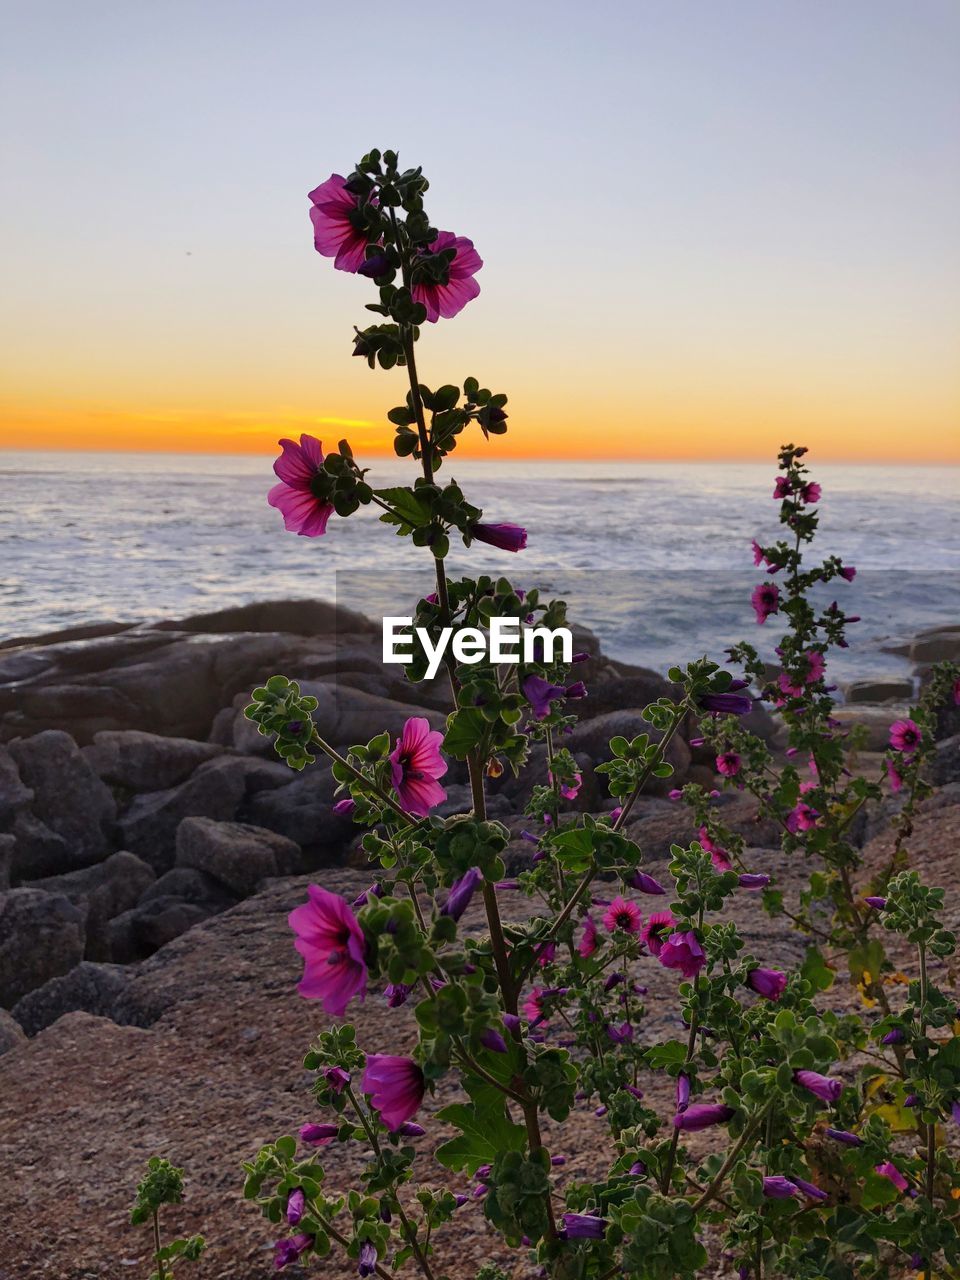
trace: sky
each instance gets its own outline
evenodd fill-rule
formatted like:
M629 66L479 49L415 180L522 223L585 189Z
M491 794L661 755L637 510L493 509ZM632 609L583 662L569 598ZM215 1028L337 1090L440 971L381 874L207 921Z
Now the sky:
M332 444L346 434L358 455L390 451L386 410L404 400L403 371L373 372L350 356L353 325L367 323L371 285L334 269L313 251L306 193L333 172L347 173L367 149L392 147L431 179L428 208L435 225L472 237L484 260L481 295L454 320L425 327L418 355L421 379L432 386L473 377L510 397L510 433L491 443L471 436L462 452L481 457L768 458L785 439L809 444L822 460L960 462L960 8L954 0L621 0L335 5L325 0L7 0L0 30L0 253L2 257L0 447L271 453L278 437L307 431Z

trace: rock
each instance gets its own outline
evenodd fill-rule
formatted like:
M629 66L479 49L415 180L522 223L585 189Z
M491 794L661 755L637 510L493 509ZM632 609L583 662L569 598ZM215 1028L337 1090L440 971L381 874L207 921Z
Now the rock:
M99 1016L110 1017L119 998L131 980L131 971L117 965L92 963L85 960L64 975L53 979L22 997L12 1009L11 1013L28 1036L35 1035L65 1014L80 1011Z
M11 831L15 841L12 865L12 880L16 882L54 874L70 869L74 864L67 841L27 811L17 816Z
M242 771L246 795L251 796L262 790L274 790L287 785L295 778L296 772L280 759L269 759L252 756L241 756L219 754L207 764L201 765L197 773L201 774L208 769L216 767L218 761L229 759L233 762L233 767Z
M330 861L357 830L350 819L333 814L333 800L336 784L329 770L321 761L285 787L256 794L246 806L246 816L250 823L283 835L317 857Z
M26 1041L26 1036L22 1028L10 1012L0 1007L0 1056L14 1049Z
M139 905L145 905L159 898L176 899L202 907L212 915L236 904L238 898L219 881L204 872L185 867L176 867L157 879L142 895Z
M100 778L109 783L126 787L134 791L156 791L170 788L184 781L197 767L221 753L213 744L175 737L168 737L139 730L106 730L95 734L92 745L83 748L82 754Z
M913 640L910 649L910 657L913 662L919 664L929 664L944 661L960 661L960 625L952 625L932 629L921 633Z
M936 749L930 764L930 773L931 781L937 786L942 786L953 783L960 782L960 734L937 743Z
M0 824L6 825L11 822L19 811L29 805L33 798L33 792L23 784L16 762L5 747L0 744Z
M563 745L575 755L583 752L598 764L610 759L609 741L620 734L630 740L642 733L650 734L651 740L658 741L661 735L644 720L637 710L611 711L576 725L572 734L563 739ZM674 737L667 749L666 759L674 766L674 773L669 779L649 779L646 789L647 795L665 794L668 790L682 784L690 763L690 749L680 737Z
M669 860L671 844L678 844L685 847L698 837L698 830L687 807L681 804L649 798L636 807L627 823L627 833L640 847L646 859L653 861ZM772 819L758 820L758 805L751 797L733 797L723 805L722 821L731 831L743 837L748 848L774 848L779 845L781 830Z
M174 863L175 842L177 829L184 818L198 816L224 821L232 819L245 793L245 771L242 763L232 758L222 758L176 787L136 796L118 824L123 844L143 858L159 872L170 870Z
M115 918L108 923L107 932L110 953L114 962L124 964L144 959L215 913L201 905L167 897L152 899Z
M640 711L658 698L671 696L675 689L665 678L653 671L637 668L631 675L615 676L589 688L587 699L569 704L569 710L577 714L581 723L615 711Z
M909 678L886 677L886 678L855 680L843 686L843 694L847 704L878 704L909 701L914 695L914 681Z
M85 905L87 912L86 928L87 938L86 952L88 959L104 959L110 953L105 928L109 920L136 905L146 890L156 880L153 868L130 852L122 851L112 855L100 864L60 876L49 877L36 882L33 887L61 894L77 905Z
M11 887L13 863L16 847L16 838L11 834L0 834L0 892L4 892Z
M19 768L21 779L34 793L33 806L47 826L66 841L73 866L88 865L103 856L109 849L109 834L116 816L116 807L112 793L96 775L71 737L62 731L47 730L26 739L16 739L9 744L9 751Z
M361 614L322 600L281 600L257 602L192 616L178 621L164 621L153 624L152 629L157 631L172 630L210 634L240 632L280 632L307 637L322 636L342 637L346 633L376 635L380 630L373 621Z
M863 739L862 748L867 751L883 751L889 743L889 730L893 722L908 716L909 706L890 703L882 706L867 704L857 704L849 706L841 706L834 709L833 717L842 724L851 728L858 726Z
M299 870L300 847L284 836L263 828L232 822L219 822L201 817L188 817L181 822L176 834L176 866L205 872L242 898L254 892L263 879L292 874Z
M72 903L65 896L49 894L34 888L16 888L0 896L0 1006L10 1008L24 995L54 977L62 975L79 963L83 956L85 941L85 911Z

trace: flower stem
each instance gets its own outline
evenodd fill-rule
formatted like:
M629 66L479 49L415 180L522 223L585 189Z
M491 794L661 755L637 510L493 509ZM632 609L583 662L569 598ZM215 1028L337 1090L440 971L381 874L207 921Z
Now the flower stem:
M153 1223L155 1250L155 1258L157 1265L157 1280L165 1280L165 1272L162 1255L161 1240L159 1226L159 1211L155 1208L153 1211Z

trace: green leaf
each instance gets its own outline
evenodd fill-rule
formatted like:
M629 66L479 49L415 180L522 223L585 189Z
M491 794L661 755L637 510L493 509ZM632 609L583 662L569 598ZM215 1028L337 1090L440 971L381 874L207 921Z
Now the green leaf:
M827 965L821 952L816 947L810 947L807 951L801 970L802 977L813 985L814 989L820 991L826 991L832 986L835 979L835 971Z
M514 1123L507 1118L502 1096L489 1085L483 1091L471 1090L477 1094L477 1100L471 1103L454 1104L443 1109L437 1115L438 1119L460 1130L460 1135L441 1145L434 1154L441 1164L452 1170L463 1170L472 1175L483 1164L492 1163L501 1151L523 1151L526 1143L526 1131L524 1127Z
M488 727L485 718L477 708L460 708L448 718L443 750L459 759L463 759L480 743Z
M404 522L415 528L429 525L432 517L428 504L409 489L402 487L396 487L376 491L376 495L391 506Z

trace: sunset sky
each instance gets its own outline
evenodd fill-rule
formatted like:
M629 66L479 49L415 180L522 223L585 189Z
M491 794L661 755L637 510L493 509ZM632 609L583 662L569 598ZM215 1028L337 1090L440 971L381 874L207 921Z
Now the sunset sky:
M271 452L278 436L308 430L327 442L347 434L358 453L390 449L386 410L403 400L403 372L373 373L349 355L353 324L366 324L371 285L335 270L313 251L306 191L374 146L393 147L432 179L429 208L436 225L472 237L484 259L481 296L455 320L426 327L419 354L422 380L436 385L473 376L510 396L510 435L490 446L478 436L468 447L474 456L762 458L791 437L836 460L960 461L960 8L955 0L630 0L332 4L325 0L39 0L6 6L0 45L3 148L0 232L4 265L0 447Z

